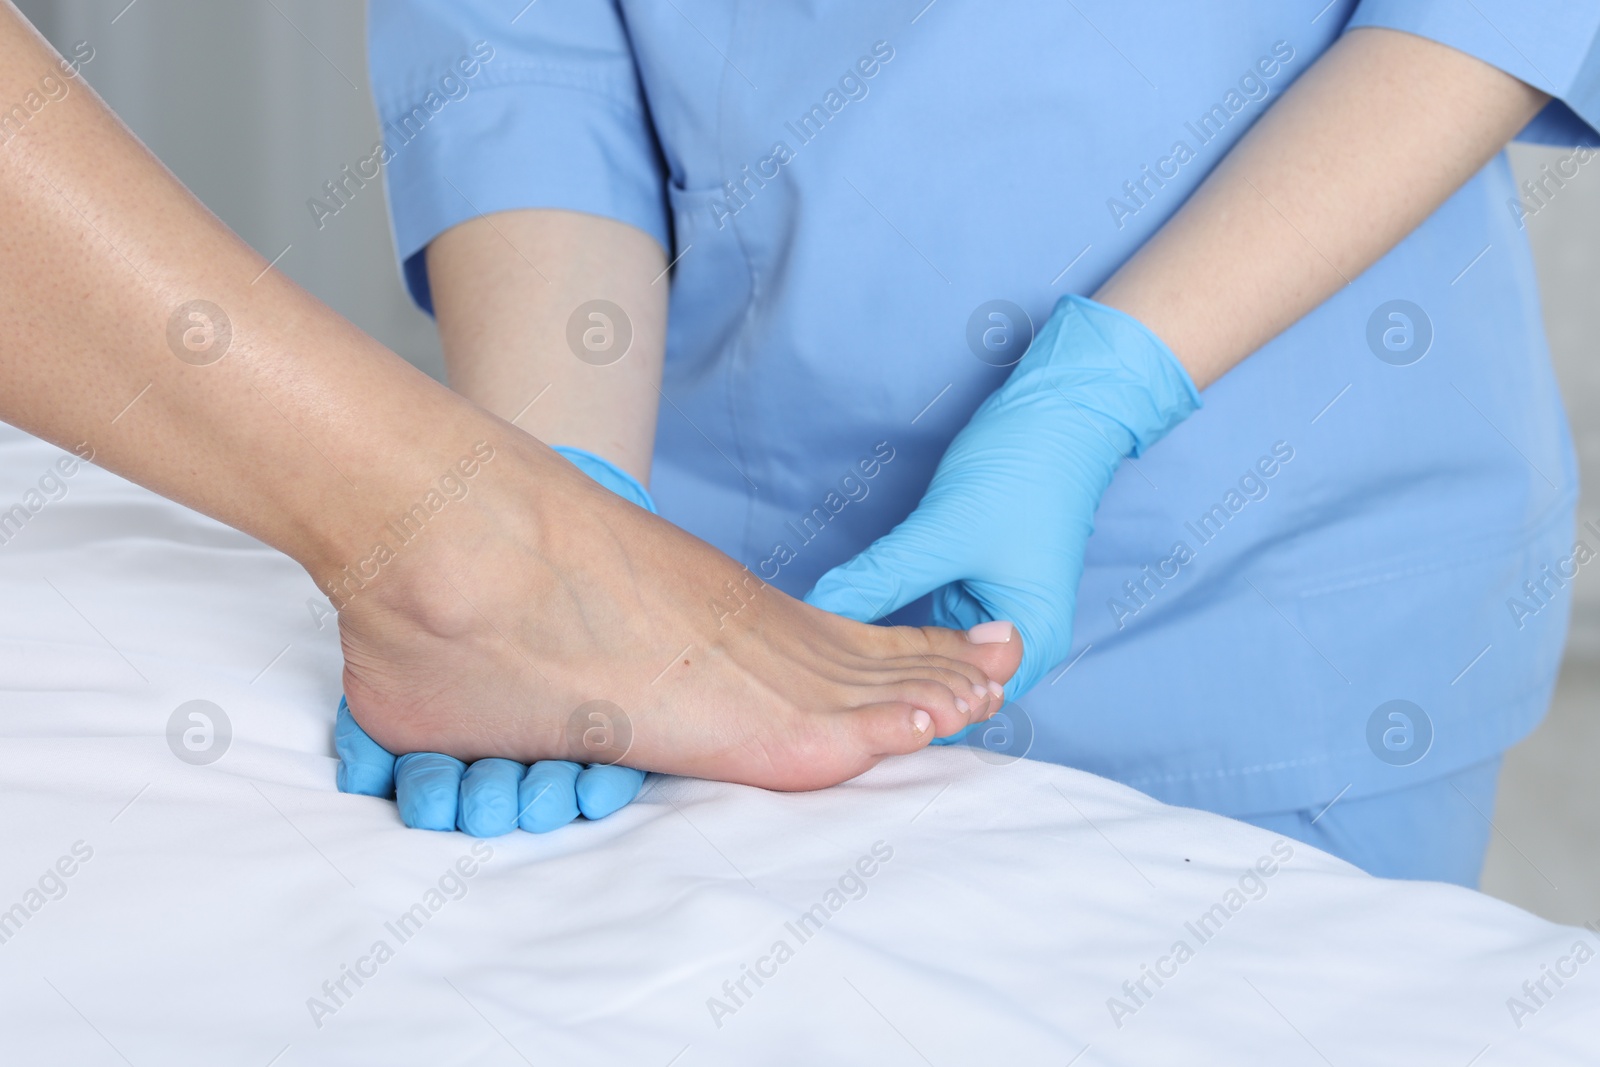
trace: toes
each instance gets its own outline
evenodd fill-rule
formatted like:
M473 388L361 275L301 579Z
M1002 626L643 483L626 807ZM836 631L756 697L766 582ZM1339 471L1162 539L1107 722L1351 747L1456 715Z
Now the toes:
M962 713L962 721L954 729L986 718L1003 705L1003 682L1016 668L1005 651L993 652L972 644L965 633L935 626L925 627L874 627L876 655L853 664L853 680L866 684L934 677L951 689L952 701ZM984 663L998 664L1004 669L997 679L985 670ZM948 723L940 721L940 736L952 731ZM886 667L893 672L885 676Z
M895 683L880 690L893 694L892 700L926 712L932 719L932 736L946 736L965 728L972 720L974 699L956 694L945 681L923 677ZM965 708L957 704L957 700L963 701ZM964 683L955 681L958 686Z
M963 713L962 727L986 719L1002 707L1004 690L1001 684L986 677L981 670L971 665L941 657L927 657L910 667L909 676L925 678L930 676L950 689L955 706ZM937 734L944 737L947 732L941 729Z
M468 767L460 782L459 795L458 828L474 837L496 837L510 832L518 826L519 800L519 786L524 774L524 765L508 759L488 758L476 761Z
M905 754L925 747L935 735L933 718L928 711L911 703L891 701L857 708L844 717L848 730L854 735L850 743L869 760L891 755ZM865 760L857 773L867 768Z
M1010 680L1020 665L1023 652L1022 636L1011 623L1003 621L979 623L966 632L926 626L920 630L930 653L951 658L976 667L989 679L1001 684Z
M570 823L580 814L575 790L581 766L573 761L539 761L530 766L519 787L518 824L526 831L538 833L547 832Z
M414 753L400 756L395 765L395 784L397 804L403 821L408 827L441 831L456 830L459 786L467 765L453 757L437 753Z
M577 775L575 788L577 805L584 816L591 820L604 818L632 802L638 794L645 779L645 772L615 765L595 764L584 769Z

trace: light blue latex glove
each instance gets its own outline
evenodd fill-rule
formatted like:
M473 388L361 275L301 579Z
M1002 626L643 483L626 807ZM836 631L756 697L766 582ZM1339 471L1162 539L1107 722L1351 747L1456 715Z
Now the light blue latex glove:
M513 760L490 758L468 763L440 753L415 753L395 757L371 738L353 718L342 696L336 717L335 744L340 761L336 779L340 791L396 799L403 822L409 827L446 831L457 829L477 837L499 836L517 828L542 833L568 824L581 814L590 819L605 818L636 798L645 778L644 772L625 767L599 764L587 766L565 761L542 761L527 767ZM557 445L556 450L600 484L655 514L657 509L647 490L633 477L605 459L580 449Z
M1141 454L1201 405L1191 378L1162 341L1129 315L1071 294L1062 299L1008 379L982 405L948 447L920 504L903 522L852 559L825 574L805 599L811 604L867 623L933 592L933 623L962 630L989 620L1010 620L1022 635L1024 654L1019 670L1006 686L1007 698L1017 700L1070 651L1076 595L1095 510L1122 458Z

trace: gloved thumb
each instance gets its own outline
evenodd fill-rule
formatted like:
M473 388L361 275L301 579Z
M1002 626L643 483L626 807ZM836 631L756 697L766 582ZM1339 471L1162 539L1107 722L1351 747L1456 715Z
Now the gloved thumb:
M960 577L960 568L944 554L941 540L932 535L931 526L914 511L906 520L851 559L824 574L804 599L811 605L860 622L874 622L926 594Z
M394 797L394 773L396 758L368 735L353 718L345 698L341 697L337 713L334 739L336 751L340 760L336 777L337 787L341 792L387 798Z

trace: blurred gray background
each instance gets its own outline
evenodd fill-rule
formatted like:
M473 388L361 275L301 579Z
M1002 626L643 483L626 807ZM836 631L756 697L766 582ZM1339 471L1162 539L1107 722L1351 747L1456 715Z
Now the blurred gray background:
M18 0L19 6L60 50L87 40L97 53L82 73L140 138L222 219L287 275L412 363L441 378L442 362L433 326L404 296L391 252L385 202L372 188L318 228L306 201L375 143L379 129L367 91L362 4L357 0ZM1550 918L1570 922L1600 919L1600 780L1591 766L1600 756L1600 723L1592 712L1600 695L1600 568L1589 567L1578 575L1568 657L1550 719L1508 756L1483 889ZM1580 517L1600 519L1600 298L1600 160L1585 166L1552 203L1527 221L1542 283L1548 333L1583 469ZM1517 146L1512 154L1519 171L1531 173L1561 150Z
M442 359L431 320L413 307L402 289L392 254L383 194L371 184L319 229L306 201L371 149L380 132L367 88L364 31L365 4L356 0L23 0L17 5L60 51L86 40L96 51L81 73L142 141L217 215L269 260L283 253L277 268L406 359L442 379Z

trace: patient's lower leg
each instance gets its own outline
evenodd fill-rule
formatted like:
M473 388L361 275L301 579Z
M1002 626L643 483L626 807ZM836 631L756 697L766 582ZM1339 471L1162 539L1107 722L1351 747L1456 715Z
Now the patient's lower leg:
M570 758L621 757L618 727L631 731L630 765L791 788L825 785L857 773L883 754L909 751L994 709L997 698L980 696L986 678L1008 679L1020 656L1015 643L974 647L958 633L868 628L825 615L758 585L724 555L601 489L532 438L434 383L314 300L209 215L128 133L79 80L0 152L0 416L148 487L248 532L300 560L320 586L339 595L348 702L358 721L391 750L432 749L463 757ZM0 7L0 99L20 99L40 76L63 68L12 7Z

